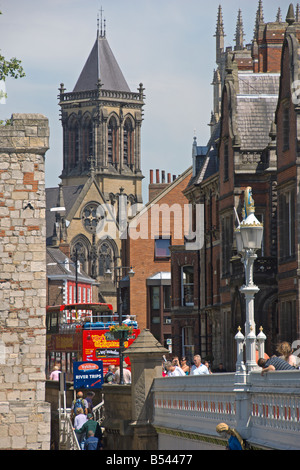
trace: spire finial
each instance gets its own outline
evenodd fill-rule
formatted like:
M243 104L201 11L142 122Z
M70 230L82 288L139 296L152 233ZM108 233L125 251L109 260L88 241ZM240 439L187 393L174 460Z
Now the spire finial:
M276 17L276 22L281 23L282 21L281 9L279 6L278 11Z
M256 14L255 26L254 31L254 39L256 39L258 38L259 30L259 26L262 24L264 24L264 20L263 9L262 0L259 0L258 7Z
M222 13L222 9L221 5L219 5L218 10L218 14L216 30L216 34L225 36L224 35L224 26Z
M100 37L105 37L106 35L106 19L103 20L103 13L104 11L101 5L100 14ZM99 13L98 15L98 36L99 34Z
M299 3L297 3L296 8L296 22L299 22L300 20L300 8Z
M295 21L294 8L292 2L289 6L288 12L287 13L286 22L290 25L292 25Z
M238 15L236 28L236 32L235 39L236 43L235 50L242 50L244 46L243 43L244 34L243 27L243 23L241 11L239 8Z

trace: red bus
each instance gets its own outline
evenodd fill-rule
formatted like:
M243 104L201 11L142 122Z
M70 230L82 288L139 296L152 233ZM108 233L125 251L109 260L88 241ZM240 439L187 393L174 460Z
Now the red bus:
M119 366L119 340L108 340L105 336L111 325L118 324L117 317L113 312L113 308L111 304L101 303L76 303L53 306L48 306L46 312L46 329L47 333L46 348L46 373L48 377L56 364L59 365L61 371L66 373L67 380L73 380L73 361L92 361L99 360L103 361L103 373L106 373L110 364ZM133 342L140 333L137 322L133 320L129 324L133 329L133 333L129 340L124 343L125 350ZM126 358L126 350L123 355L127 364L130 366L129 358Z

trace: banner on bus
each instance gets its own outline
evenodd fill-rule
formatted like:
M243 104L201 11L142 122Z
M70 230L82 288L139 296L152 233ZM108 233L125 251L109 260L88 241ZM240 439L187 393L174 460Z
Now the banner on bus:
M98 388L102 388L103 382L104 382L103 377L103 361L95 361L91 362L83 361L78 362L73 362L73 373L74 389L82 388L91 389Z

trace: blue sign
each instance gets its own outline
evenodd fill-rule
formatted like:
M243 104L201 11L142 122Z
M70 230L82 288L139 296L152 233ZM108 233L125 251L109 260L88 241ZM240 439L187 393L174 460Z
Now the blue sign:
M89 389L98 388L102 388L103 380L103 361L94 361L92 362L86 361L84 362L73 362L73 371L74 389L83 388Z

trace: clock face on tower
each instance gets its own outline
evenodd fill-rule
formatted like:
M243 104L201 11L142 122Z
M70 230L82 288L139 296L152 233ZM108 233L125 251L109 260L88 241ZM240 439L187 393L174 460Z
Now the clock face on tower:
M90 233L96 233L97 226L102 217L97 211L99 204L95 202L90 202L84 207L82 211L81 216L82 223L86 231Z

